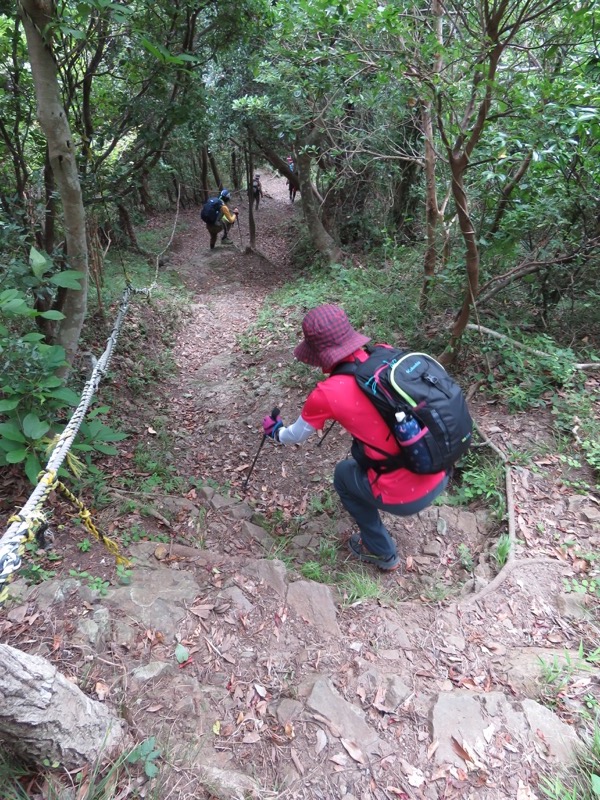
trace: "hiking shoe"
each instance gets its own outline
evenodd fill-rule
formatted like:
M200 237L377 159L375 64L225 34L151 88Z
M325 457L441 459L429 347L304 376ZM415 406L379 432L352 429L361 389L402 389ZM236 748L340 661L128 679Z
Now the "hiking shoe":
M348 545L351 552L361 561L372 564L384 571L389 572L397 570L400 566L400 557L396 554L387 558L387 559L370 553L364 545L359 534L353 534L348 541Z

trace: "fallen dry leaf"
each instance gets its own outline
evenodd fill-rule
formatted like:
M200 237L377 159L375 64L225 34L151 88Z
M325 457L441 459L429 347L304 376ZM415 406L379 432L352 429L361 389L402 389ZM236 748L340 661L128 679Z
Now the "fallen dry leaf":
M373 706L379 710L383 712L389 712L393 710L389 706L385 704L384 700L386 691L382 686L379 686L376 691L376 693L373 702Z
M409 784L415 788L421 787L425 781L425 777L421 771L416 769L414 773L410 775L407 779Z
M15 608L10 609L7 614L7 618L12 622L16 624L19 624L23 622L27 615L28 607L27 605L22 605Z
M446 780L447 775L448 770L449 772L449 765L445 764L436 769L432 774L431 779L432 781L436 781L442 779Z
M304 767L301 762L294 748L290 748L290 755L295 766L299 773L303 775L305 771Z
M456 753L467 763L473 763L471 756L454 736L451 737L452 746Z
M517 800L537 800L537 797L534 793L530 787L521 780L519 780L517 792Z
M252 731L245 734L242 740L243 743L250 744L258 742L260 739L260 733L256 731Z
M210 616L210 612L214 609L214 605L200 605L189 608L190 612L202 619L206 619Z
M504 655L506 652L506 647L500 643L495 641L491 641L483 643L482 647L484 651L490 651L497 655Z
M332 735L337 738L341 738L342 732L340 728L332 722L326 718L318 714L313 714L313 719L326 725Z
M103 701L109 693L109 686L101 681L98 681L95 685L94 690L97 696L99 701Z
M407 777L408 783L415 788L422 786L425 781L425 777L423 773L419 768L415 767L405 760L401 760L402 769Z
M439 744L439 740L434 740L436 741L432 742L428 748L427 752L427 756L428 760L430 760L438 748Z
M572 566L575 571L580 573L589 571L589 562L584 559L573 559Z
M327 744L327 735L322 729L318 729L316 734L317 742L315 746L315 753L318 754L322 751Z
M483 730L483 734L486 741L489 744L493 736L493 735L495 728L493 724L491 724Z
M343 746L352 758L356 761L361 764L365 764L366 762L365 758L362 752L356 743L350 740L342 738L341 742Z

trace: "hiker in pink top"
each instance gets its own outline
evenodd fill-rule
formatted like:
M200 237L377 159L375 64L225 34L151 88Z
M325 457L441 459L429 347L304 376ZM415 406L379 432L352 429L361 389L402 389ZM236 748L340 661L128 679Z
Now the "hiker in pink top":
M387 455L399 455L399 447L393 434L372 403L360 389L353 375L331 374L335 367L345 361L366 360L369 356L363 348L371 339L353 329L343 309L327 303L312 310L305 316L302 326L304 338L293 353L299 361L321 368L328 377L309 394L298 420L286 428L280 418L265 417L263 425L264 433L284 445L302 443L318 430L322 430L327 420L335 420L364 445L365 455L374 461L383 461ZM349 539L350 550L356 557L385 571L396 570L400 564L395 543L381 520L380 510L399 516L409 516L427 508L448 484L447 472L420 475L402 467L389 472L379 473L376 468L363 468L353 457L337 463L334 475L334 486L343 505L357 523L359 531Z

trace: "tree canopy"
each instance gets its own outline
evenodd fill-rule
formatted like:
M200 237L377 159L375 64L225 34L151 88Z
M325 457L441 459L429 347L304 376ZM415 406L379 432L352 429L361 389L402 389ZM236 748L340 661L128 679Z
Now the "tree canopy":
M303 225L316 261L354 265L358 256L408 245L421 255L424 270L420 309L424 325L433 312L446 314L444 359L453 360L474 308L506 315L508 299L518 296L535 328L551 328L554 308L568 301L582 308L597 299L599 144L597 3L565 0L473 0L445 3L303 0L286 3L246 0L236 4L190 0L119 3L103 0L52 4L43 0L23 0L0 7L0 237L5 255L0 276L1 347L10 363L28 351L65 361L58 373L68 373L85 321L88 271L96 283L103 250L109 244L138 247L132 217L184 203L200 203L226 180L239 189L251 164L268 165L301 190ZM14 398L1 401L6 413Z

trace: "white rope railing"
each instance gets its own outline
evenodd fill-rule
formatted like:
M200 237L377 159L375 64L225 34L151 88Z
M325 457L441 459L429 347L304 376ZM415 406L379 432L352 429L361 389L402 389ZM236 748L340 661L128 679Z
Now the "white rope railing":
M57 473L73 443L92 400L102 379L106 374L133 294L142 294L149 297L152 287L140 289L128 286L123 293L114 326L102 356L96 363L90 377L83 388L80 401L71 418L60 436L48 462L35 487L22 509L8 521L12 523L0 540L0 605L4 602L8 593L7 584L20 567L25 543L34 537L36 531L45 520L42 507L47 498L56 485Z

